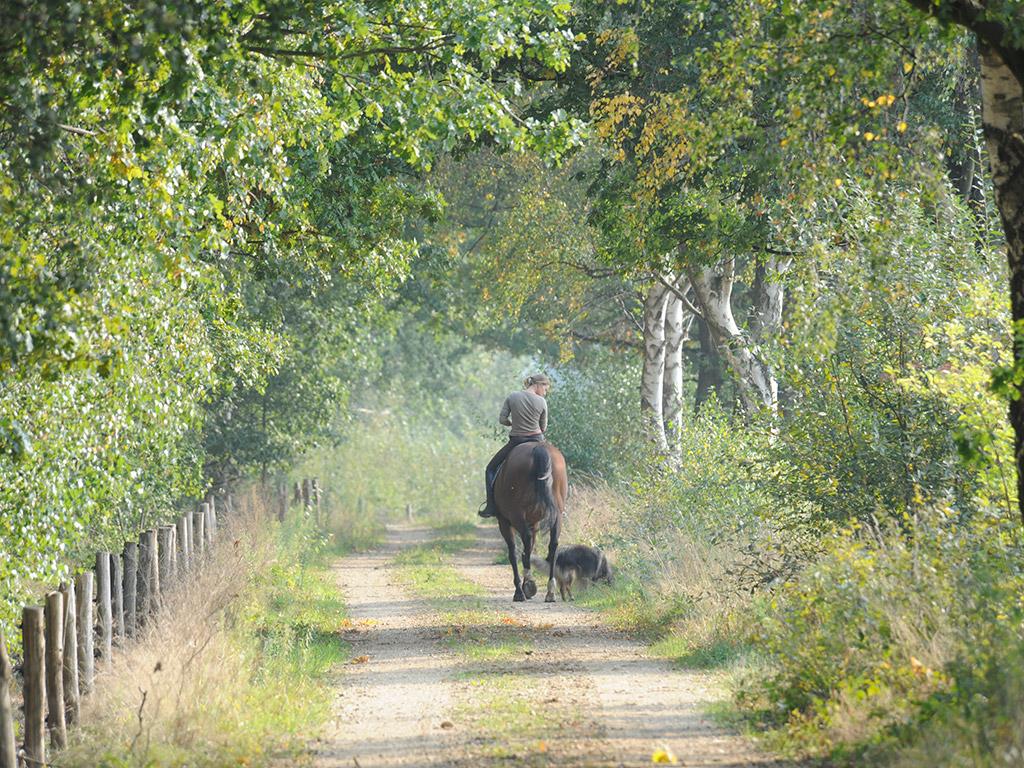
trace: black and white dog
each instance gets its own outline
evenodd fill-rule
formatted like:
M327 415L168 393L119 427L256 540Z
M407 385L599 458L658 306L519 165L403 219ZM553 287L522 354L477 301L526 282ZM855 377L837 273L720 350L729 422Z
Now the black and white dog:
M612 570L604 554L598 548L581 545L559 548L556 557L554 575L563 601L574 599L571 589L574 584L585 587L591 582L602 581L608 584L612 584ZM547 571L548 562L534 555L534 568L541 572Z

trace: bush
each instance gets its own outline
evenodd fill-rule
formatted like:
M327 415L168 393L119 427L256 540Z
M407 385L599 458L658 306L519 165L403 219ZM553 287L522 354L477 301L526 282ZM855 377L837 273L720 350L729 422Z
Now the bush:
M1005 725L1014 722L1024 679L1017 655L1024 644L1020 597L1024 581L1019 565L1024 554L1016 521L993 515L959 527L953 509L936 507L877 531L858 526L844 531L830 542L827 553L778 591L752 639L764 654L766 665L751 675L737 699L741 706L776 728L780 743L814 754L863 756L866 751L924 743L937 724L958 723L961 732L947 743L947 765L976 752L984 744L985 765L1004 751L1019 745L1020 732Z
M642 445L637 417L639 361L626 359L594 350L580 365L562 365L551 371L554 383L549 395L550 422L547 436L564 453L572 475L613 479L626 473L638 460L638 447Z

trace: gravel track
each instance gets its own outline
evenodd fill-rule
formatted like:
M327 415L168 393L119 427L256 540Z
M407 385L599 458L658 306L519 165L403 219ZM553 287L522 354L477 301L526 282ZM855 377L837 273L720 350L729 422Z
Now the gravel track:
M524 604L512 604L511 568L494 562L503 545L495 527L479 526L476 545L453 556L452 564L466 578L485 588L484 598L473 598L473 607L494 615L533 642L523 656L473 664L443 641L454 629L425 601L413 597L398 581L390 561L399 550L430 540L431 530L409 525L389 526L386 546L374 552L342 558L334 567L353 623L347 637L353 648L353 660L340 672L334 722L316 750L316 767L544 765L573 766L650 766L654 750L667 749L683 766L783 766L757 750L750 742L713 722L701 713L723 696L712 673L672 669L665 661L650 657L642 644L603 625L598 614L565 602L544 604L545 579L538 579L539 595ZM489 724L480 701L486 700L486 680L500 680L511 696L530 697L532 725L510 732Z

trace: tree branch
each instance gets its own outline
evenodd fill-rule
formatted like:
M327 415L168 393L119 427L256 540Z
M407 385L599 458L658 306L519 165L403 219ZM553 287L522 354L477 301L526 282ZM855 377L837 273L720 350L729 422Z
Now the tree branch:
M687 287L684 291L680 291L679 288L666 279L662 275L658 275L658 280L676 296L679 298L683 305L692 315L703 319L703 315L699 309L690 301L686 295L690 287L690 281L687 279Z
M909 4L926 14L944 23L952 22L974 32L976 36L994 49L1019 82L1024 83L1024 51L1007 46L1006 42L1010 32L1004 24L985 17L986 7L966 0L943 0L939 2L932 0L906 0Z

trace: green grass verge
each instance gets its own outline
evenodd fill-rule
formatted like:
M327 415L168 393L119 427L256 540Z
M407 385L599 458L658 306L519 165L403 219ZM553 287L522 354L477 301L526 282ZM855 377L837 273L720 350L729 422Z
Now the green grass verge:
M746 632L735 631L736 615L719 612L712 606L695 603L680 594L672 596L653 593L638 582L621 578L612 587L597 585L577 595L577 602L581 605L598 611L614 627L646 641L653 654L670 661L679 668L700 669L730 669L744 664L751 650Z

